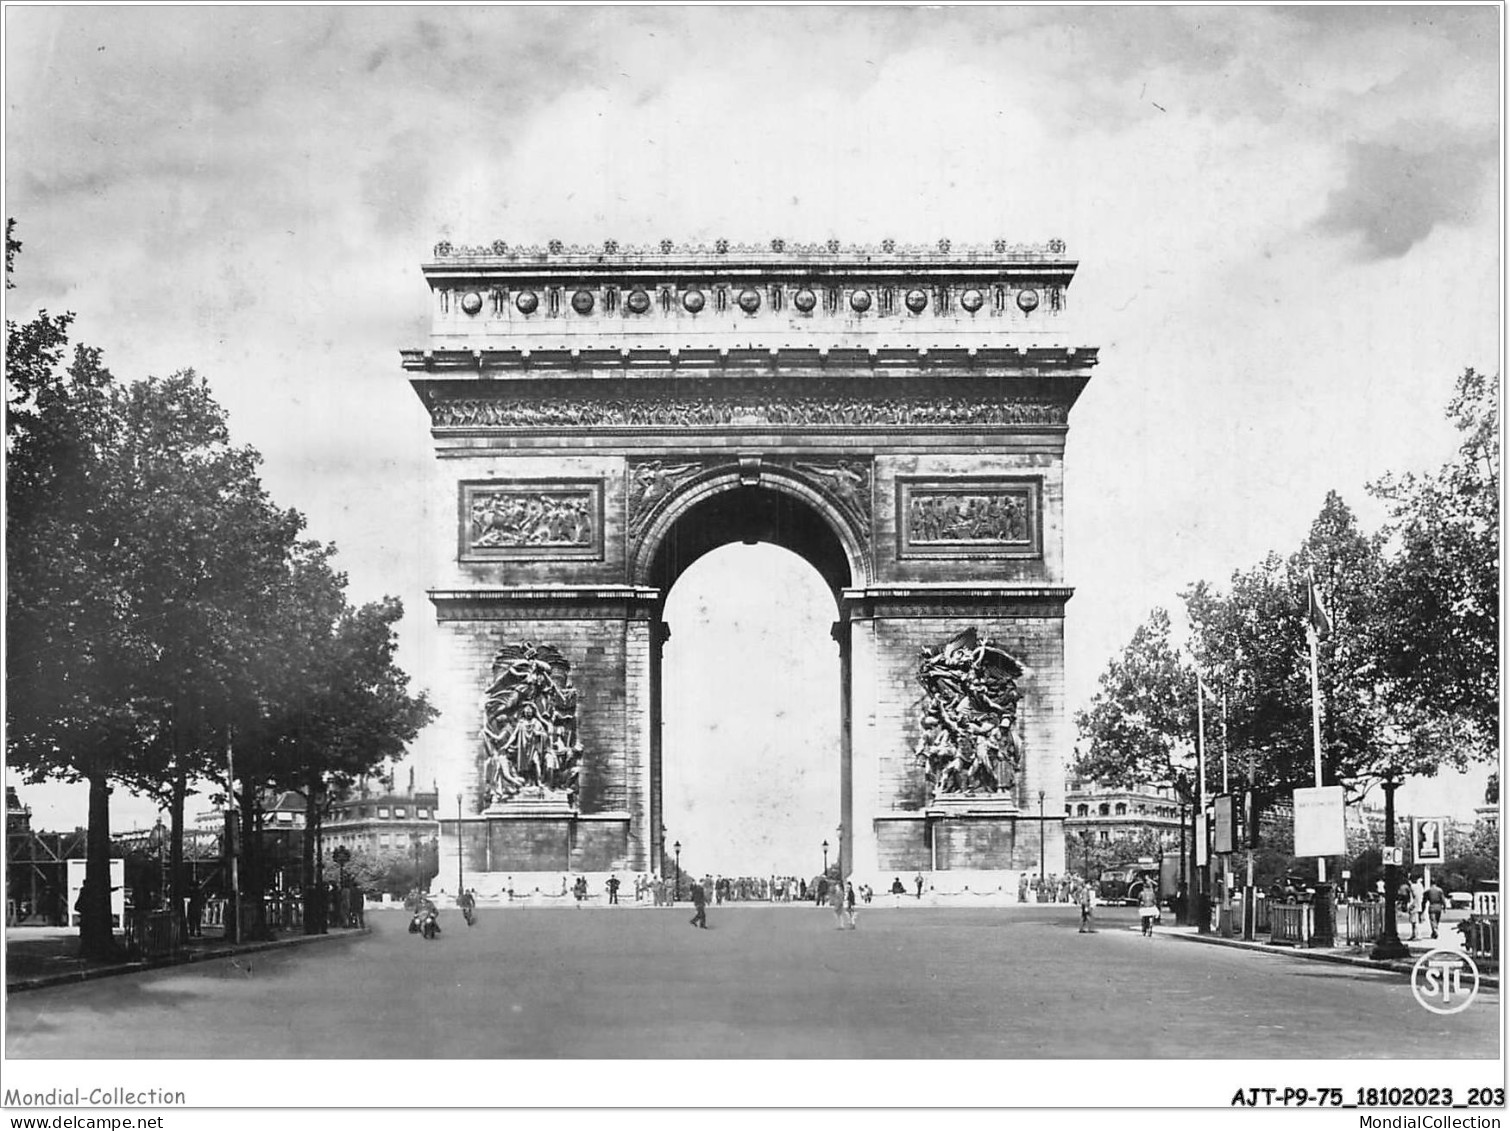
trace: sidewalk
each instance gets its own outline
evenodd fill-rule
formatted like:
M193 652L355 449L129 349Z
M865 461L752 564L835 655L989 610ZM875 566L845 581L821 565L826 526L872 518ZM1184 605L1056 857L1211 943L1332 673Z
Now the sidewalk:
M272 940L239 943L229 942L217 935L189 939L184 951L154 959L108 963L87 960L78 956L78 929L65 927L7 927L5 935L5 966L6 990L11 993L132 973L168 966L207 961L242 954L352 938L370 933L370 928L332 929L329 934L308 936L291 934Z
M1154 931L1160 936L1196 943L1263 952L1316 961L1393 971L1409 975L1418 959L1432 950L1440 948L1463 952L1461 933L1453 929L1442 929L1439 938L1421 937L1414 940L1402 938L1402 942L1412 952L1412 958L1390 961L1376 961L1368 958L1369 948L1337 947L1333 948L1303 947L1270 944L1266 939L1247 941L1237 938L1224 938L1216 934L1201 935L1196 927L1157 926ZM1498 989L1499 984L1498 969L1487 969L1480 963L1480 984Z

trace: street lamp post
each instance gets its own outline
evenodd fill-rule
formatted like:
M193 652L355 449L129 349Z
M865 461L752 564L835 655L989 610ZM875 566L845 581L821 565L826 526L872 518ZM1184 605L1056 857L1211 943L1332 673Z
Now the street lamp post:
M681 875L680 866L680 856L681 846L678 839L673 846L675 857L675 882L673 902L679 901L680 897L680 879Z
M826 880L828 869L828 859L829 843L826 839L822 842L823 862L823 870L822 875Z
M351 858L350 848L341 843L332 851L331 858L338 866L338 882L340 887L345 889L345 867Z
M416 831L411 833L411 841L415 863L415 887L416 895L421 894L421 834Z
M462 843L462 816L463 794L458 792L456 796L458 812L457 828L458 900L464 892L463 858Z
M1038 794L1040 825L1040 890L1045 882L1046 861L1045 856L1045 815L1044 810L1046 793L1041 789Z
M1085 881L1088 886L1091 882L1090 855L1092 844L1092 833L1087 829L1081 833L1083 848L1083 868Z
M1385 801L1385 855L1387 862L1385 866L1385 884L1382 933L1370 954L1372 960L1391 960L1409 957L1410 951L1400 938L1396 921L1395 894L1399 879L1398 866L1394 863L1395 825L1394 794L1402 780L1396 768L1390 767L1381 780Z

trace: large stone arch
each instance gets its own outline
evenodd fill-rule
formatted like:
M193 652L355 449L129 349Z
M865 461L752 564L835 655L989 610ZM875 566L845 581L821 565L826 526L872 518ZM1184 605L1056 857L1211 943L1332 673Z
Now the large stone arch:
M834 592L842 677L844 868L877 885L914 870L955 874L944 886L1063 869L1064 763L1071 753L1063 693L1064 456L1070 409L1089 379L1097 353L1067 337L1067 292L1077 266L1059 242L952 250L946 240L934 248L799 246L632 249L439 245L424 271L432 297L430 342L403 359L428 415L437 457L431 504L455 534L437 542L432 693L443 716L433 729L441 796L456 799L457 817L442 822L441 886L559 885L562 873L653 872L659 868L659 653L665 594L683 568L709 549L735 538L782 543L814 564ZM528 743L515 726L514 670L537 673L533 722ZM545 769L490 775L483 757L526 748Z
M869 505L862 514L855 514L810 474L793 467L747 458L741 462L711 466L685 480L651 508L636 540L632 543L629 560L629 579L632 584L667 589L674 577L665 577L657 567L658 558L665 559L667 535L701 507L726 494L768 491L791 498L804 505L824 523L830 536L842 551L848 576L836 579L833 561L799 539L784 538L785 531L778 529L765 538L809 560L837 593L845 587L868 584L872 577L872 556L869 540ZM865 467L866 489L869 494L869 467Z

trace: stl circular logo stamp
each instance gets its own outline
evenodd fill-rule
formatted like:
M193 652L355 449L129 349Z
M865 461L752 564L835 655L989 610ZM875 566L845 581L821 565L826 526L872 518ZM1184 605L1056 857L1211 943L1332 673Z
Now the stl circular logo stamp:
M1411 989L1418 1003L1428 1011L1441 1015L1455 1014L1467 1008L1476 997L1479 987L1479 973L1473 961L1467 954L1446 948L1437 948L1422 956L1414 965L1411 976Z

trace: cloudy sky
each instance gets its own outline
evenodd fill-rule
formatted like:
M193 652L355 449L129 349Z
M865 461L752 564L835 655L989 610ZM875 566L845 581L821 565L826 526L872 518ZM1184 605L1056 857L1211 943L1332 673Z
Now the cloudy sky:
M405 663L424 687L425 543L450 520L424 513L417 485L430 468L427 421L398 364L398 349L422 344L427 294L417 267L441 236L469 242L825 239L914 241L1064 238L1082 264L1070 297L1081 342L1101 346L1102 365L1073 415L1068 458L1069 674L1072 706L1089 698L1098 672L1148 612L1197 578L1218 579L1300 541L1330 487L1377 523L1363 485L1387 472L1438 466L1454 447L1440 411L1464 365L1496 370L1499 344L1498 7L1352 8L253 8L7 7L5 15L5 205L24 243L8 314L76 310L76 339L99 346L122 378L194 367L210 379L240 439L264 453L266 483L278 501L305 511L312 535L338 542L358 600L393 592L406 600ZM737 556L687 603L694 610L770 575ZM51 792L30 791L43 823L67 823Z

